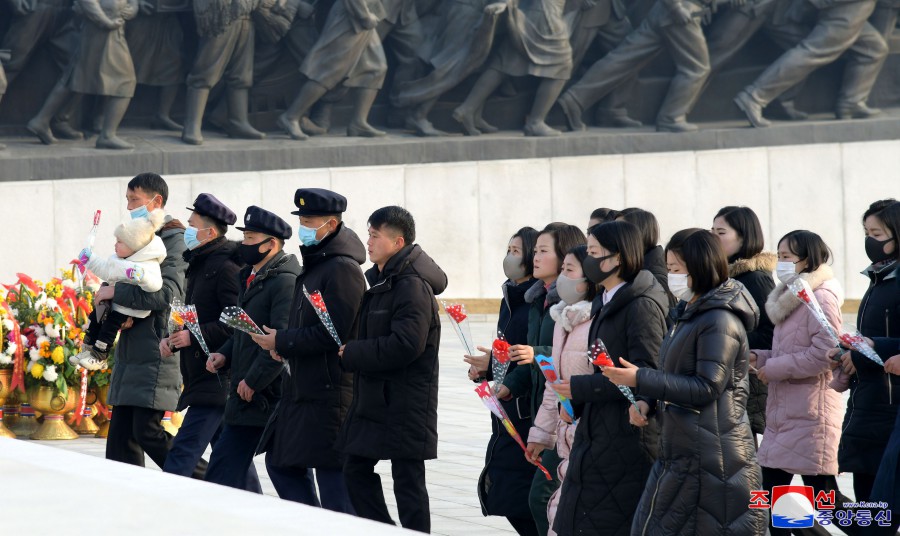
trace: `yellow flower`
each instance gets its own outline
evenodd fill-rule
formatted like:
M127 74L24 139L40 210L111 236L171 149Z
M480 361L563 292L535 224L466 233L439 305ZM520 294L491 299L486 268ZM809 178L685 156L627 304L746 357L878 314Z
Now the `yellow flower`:
M60 346L58 346L52 350L51 357L52 361L56 364L63 364L65 357L63 348Z
M30 373L35 379L39 379L42 377L44 370L44 366L39 363L35 363L31 369Z
M39 351L41 357L42 357L46 358L51 356L50 345L51 344L47 341L41 343Z
M67 333L67 337L71 340L76 340L74 339L78 338L81 333L81 329L77 327L71 327Z

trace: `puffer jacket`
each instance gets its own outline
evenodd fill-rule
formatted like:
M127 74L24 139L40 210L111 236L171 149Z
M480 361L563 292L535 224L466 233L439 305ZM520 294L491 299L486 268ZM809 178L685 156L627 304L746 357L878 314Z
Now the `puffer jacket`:
M770 294L775 289L775 282L772 274L777 266L777 255L770 252L762 252L749 259L735 259L729 266L729 275L744 286L753 298L756 306L760 313L758 325L752 330L748 330L747 336L750 347L756 349L771 349L774 327L765 310L765 304ZM757 379L755 375L751 375L749 385L750 391L747 408L752 428L754 434L762 434L765 429L765 422L767 387Z
M552 359L561 380L570 380L573 376L593 373L593 367L587 358L588 342L592 304L587 300L570 305L560 302L550 308L550 315L555 322ZM577 423L569 424L561 419L558 397L548 384L545 388L542 402L528 436L528 443L538 443L547 448L555 447L560 460L557 470L558 480L563 483L568 467L568 460L574 440ZM561 489L557 489L550 497L547 507L548 526L553 527ZM551 528L547 536L552 536L556 534Z
M839 450L840 471L875 475L887 445L900 405L900 376L888 374L879 366L854 350L852 357L856 372L849 381L851 391L844 419ZM870 278L870 285L862 299L857 318L857 328L862 335L871 338L889 337L894 338L900 337L900 293L897 289L897 271L898 261L894 261L880 266L870 266L862 273ZM892 355L880 355L885 360Z
M828 351L835 346L832 338L810 311L783 283L779 283L770 296L766 306L769 317L775 324L772 350L754 350L757 354L757 369L764 369L768 382L766 429L758 454L760 465L802 475L836 475L838 471L837 453L843 409L840 395L829 387L832 377ZM840 308L843 301L843 293L829 266L823 264L815 272L798 274L813 288L815 297L833 328L840 333L842 320Z
M655 418L642 428L632 426L629 421L629 403L620 390L593 366L591 374L574 376L570 383L574 409L580 419L569 459L569 467L561 494L553 529L562 536L581 534L604 535L620 535L628 533L635 507L640 499L656 453L658 442L658 426ZM588 340L592 342L598 338L603 341L612 359L622 358L639 367L655 368L660 346L666 330L665 315L668 305L666 293L650 272L642 269L632 282L618 289L606 305L600 295L593 302L593 315Z
M759 490L762 482L746 407L748 394L749 352L746 332L755 328L759 315L754 299L739 282L729 280L690 303L682 302L675 326L670 330L662 344L659 370L644 368L638 369L636 394L659 399L662 424L659 457L654 465L634 518L631 535L707 535L758 536L765 534L768 521L765 510L748 509L752 490Z
M149 317L135 320L131 328L122 331L116 349L116 363L113 369L108 398L110 405L139 407L167 411L174 410L177 404L182 380L179 365L179 357L160 358L159 343L167 328L170 305L174 299L183 299L186 264L182 257L186 247L183 240L184 224L167 215L164 225L157 233L166 245L166 258L160 265L164 285L158 292L148 293L135 285L116 285L113 303L137 310L148 310L152 312Z

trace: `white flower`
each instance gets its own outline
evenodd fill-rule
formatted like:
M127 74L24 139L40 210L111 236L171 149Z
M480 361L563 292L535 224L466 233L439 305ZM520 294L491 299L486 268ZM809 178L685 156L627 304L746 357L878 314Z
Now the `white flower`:
M56 325L52 324L48 324L45 329L46 335L52 339L58 339L60 336L60 332Z
M28 344L28 338L24 335L20 335L20 341L23 346L27 346Z
M10 313L13 317L17 317L19 312L18 311L18 310L14 308L10 308Z
M12 363L12 359L11 355L0 353L0 365L7 365L11 363Z
M49 382L54 382L58 379L58 374L54 365L48 365L43 373L43 379Z
M42 334L41 335L37 337L35 345L39 350L42 347L43 343L49 343L50 339Z
M52 311L53 310L59 310L61 309L57 300L55 299L49 298L46 302L47 308Z
M29 359L31 359L33 363L34 362L39 359L40 359L40 354L39 350L34 348L30 348L29 351Z
M44 336L45 333L43 327L39 325L35 325L34 328L34 333L36 337L39 337Z
M14 329L14 325L12 321L8 318L4 318L3 321L3 326L7 331L11 331Z
M62 286L69 288L75 288L75 282L69 279L66 279L62 281Z
M12 342L9 342L7 348L5 352L9 355L14 355L18 347L16 343Z
M43 293L41 293L36 299L34 303L34 307L36 310L41 308L45 306L47 302L47 296Z

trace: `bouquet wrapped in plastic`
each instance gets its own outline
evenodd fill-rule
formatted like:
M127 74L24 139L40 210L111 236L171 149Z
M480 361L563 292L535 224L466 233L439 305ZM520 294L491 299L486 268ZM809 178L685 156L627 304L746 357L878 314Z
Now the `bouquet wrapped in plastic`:
M866 344L862 335L857 331L852 332L838 333L829 321L817 300L812 289L806 280L796 277L787 284L788 289L805 304L818 322L834 341L836 345L842 345L857 351L880 366L884 366L884 362L872 348Z
M597 338L588 350L588 359L591 364L600 367L614 367L615 365L609 356L609 352L600 338ZM629 401L635 409L640 414L640 410L636 403L636 400L630 388L622 385L616 385L620 391Z
M476 348L472 341L471 329L469 325L464 304L452 304L442 301L444 309L450 319L450 323L463 345L467 355L476 355Z
M505 339L502 331L498 331L498 335L492 344L492 355L491 366L495 389L502 383L508 371L510 365L509 344Z
M228 326L236 330L249 334L265 335L262 330L242 308L238 306L229 306L224 308L220 316L219 321Z
M539 365L540 369L548 383L553 384L558 384L561 380L551 358L541 354L534 357ZM556 394L562 406L574 421L576 419L571 401L566 397L558 393Z
M320 292L316 291L309 293L304 284L303 289L302 289L305 296L312 305L318 317L339 347L343 345L334 325L333 321L328 311Z

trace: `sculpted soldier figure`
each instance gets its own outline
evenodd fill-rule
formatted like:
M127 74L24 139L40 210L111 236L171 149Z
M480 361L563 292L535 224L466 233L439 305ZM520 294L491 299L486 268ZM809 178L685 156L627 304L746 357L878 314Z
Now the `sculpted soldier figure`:
M180 87L185 77L182 55L184 40L182 27L175 13L158 13L153 3L148 0L140 0L140 14L126 26L126 37L135 69L137 83L159 88L158 106L151 127L175 131L180 131L184 128L172 119L170 114Z
M869 18L869 22L887 41L897 27L898 13L900 10L900 0L878 0L874 12Z
M407 122L418 136L444 135L428 121L428 115L442 94L448 92L481 67L490 53L499 16L506 8L506 3L493 0L446 0L440 4L432 20L434 28L427 26L426 33L435 37L429 48L428 61L432 69L428 74L415 80L399 81L395 79L392 87L391 102L396 107L414 107ZM480 120L480 111L476 114L475 127L482 131L494 129Z
M187 93L184 128L181 139L187 144L198 145L203 143L201 127L210 89L223 78L227 89L228 119L226 130L230 137L245 139L263 139L266 135L251 126L248 119L249 107L249 91L253 83L254 27L249 15L258 7L260 0L193 0L193 9L199 41L195 60L187 79Z
M50 130L50 119L71 96L71 92L104 96L103 123L96 144L96 148L119 149L132 149L132 145L117 136L117 129L127 110L136 85L134 69L123 29L126 20L134 18L138 9L137 0L122 1L116 0L77 0L77 6L84 18L79 45L72 62L71 68L59 81L37 115L28 124L28 128L46 143L52 143L53 136Z
M72 16L72 0L9 0L12 14L8 30L0 44L0 49L9 50L10 55L4 62L8 83L12 83L28 65L36 52L46 45L51 60L60 72L65 72L71 61L73 52L77 49L79 32L77 18ZM43 143L55 143L54 132L57 137L64 139L83 139L83 134L69 125L69 119L78 101L75 97L59 107L56 116L52 118L52 133L48 130L49 137L45 140L42 136Z
M305 140L307 136L301 129L299 122L327 92L341 85L352 89L355 97L353 118L347 128L347 136L378 137L386 134L369 125L367 118L378 91L382 87L387 69L386 57L375 27L384 18L385 12L380 0L337 0L330 10L320 37L304 60L300 70L307 80L290 106L277 120L277 124L296 140Z
M670 83L667 93L657 114L656 125L658 131L681 132L697 130L697 126L687 122L686 116L693 108L710 72L708 52L700 21L709 8L706 0L658 0L640 26L634 31L617 47L591 66L584 76L560 97L559 102L572 130L582 130L584 126L582 119L583 111L627 81L664 49L670 51L676 66L676 71Z
M559 136L559 131L548 126L545 121L548 112L571 76L573 64L568 27L563 17L564 0L523 0L508 7L509 30L505 39L499 45L487 69L479 78L463 103L453 111L453 118L461 124L466 135L477 135L482 132L476 127L476 116L490 95L510 76L517 77L529 75L541 78L530 112L526 119L524 130L525 136Z
M581 0L576 6L575 20L572 26L571 44L573 51L573 64L576 70L581 65L589 49L595 41L599 42L604 53L608 53L621 43L634 28L627 16L626 8L622 0ZM641 122L629 117L625 106L636 81L636 75L599 102L597 117L600 126L625 127L641 127Z
M763 108L782 93L799 83L815 70L834 61L846 51L848 55L842 84L836 105L836 115L839 119L865 118L877 115L881 111L866 107L866 101L888 54L888 46L879 32L866 21L875 9L875 0L811 0L812 5L819 11L815 25L805 38L781 56L762 73L758 78L735 97L735 103L746 115L753 127L765 127L771 124L762 115ZM804 9L803 0L795 0L792 9ZM802 17L791 17L795 20Z

